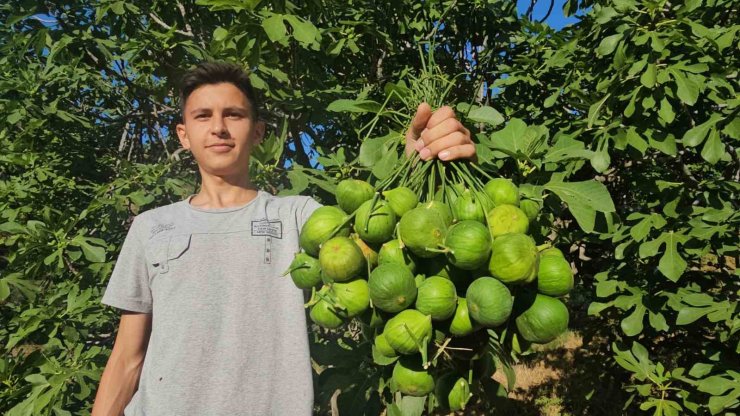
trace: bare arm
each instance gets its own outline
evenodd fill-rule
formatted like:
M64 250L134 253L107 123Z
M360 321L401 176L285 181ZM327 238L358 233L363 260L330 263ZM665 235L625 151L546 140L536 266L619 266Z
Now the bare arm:
M112 351L102 376L93 407L92 416L118 416L123 415L123 411L137 389L151 331L151 314L139 313L124 311L121 317L115 343Z

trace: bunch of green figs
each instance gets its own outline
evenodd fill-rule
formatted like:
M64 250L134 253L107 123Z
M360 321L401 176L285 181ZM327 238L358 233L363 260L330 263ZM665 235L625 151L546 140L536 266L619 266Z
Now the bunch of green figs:
M569 316L567 308L558 298L570 292L574 283L572 268L561 251L547 244L538 246L528 232L530 223L541 211L537 202L520 198L519 188L508 179L496 178L487 182L482 190L471 190L456 184L446 201L432 200L420 203L418 195L409 188L399 187L378 192L367 182L354 179L342 180L336 189L337 206L322 206L310 216L300 232L301 249L287 271L298 288L313 290L309 306L311 320L321 327L337 328L356 318L372 333L373 354L395 360L390 387L406 395L423 396L434 393L439 403L453 411L464 409L470 398L469 374L430 367L426 349L437 333L458 341L458 345L465 345L465 340L484 328L513 327L520 338L531 343L548 343L567 330ZM476 192L483 192L487 198L476 198Z

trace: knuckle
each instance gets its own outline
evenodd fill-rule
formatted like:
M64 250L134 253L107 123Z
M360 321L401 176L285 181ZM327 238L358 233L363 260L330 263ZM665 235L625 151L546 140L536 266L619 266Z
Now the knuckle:
M447 118L445 121L445 127L450 131L454 131L459 130L460 123L455 119L453 118Z

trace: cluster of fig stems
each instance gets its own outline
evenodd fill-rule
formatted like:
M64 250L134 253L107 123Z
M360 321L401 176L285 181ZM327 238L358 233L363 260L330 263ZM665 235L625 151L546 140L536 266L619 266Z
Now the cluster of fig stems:
M411 157L407 157L391 174L377 184L376 190L381 193L395 186L404 186L412 190L422 202L433 200L440 187L443 201L449 201L458 196L460 191L452 184L462 184L467 188L472 190L475 197L479 200L486 199L490 203L490 199L482 190L484 186L483 181L494 178L473 162L461 161L446 162L439 160L424 161L420 159L418 153L414 153Z

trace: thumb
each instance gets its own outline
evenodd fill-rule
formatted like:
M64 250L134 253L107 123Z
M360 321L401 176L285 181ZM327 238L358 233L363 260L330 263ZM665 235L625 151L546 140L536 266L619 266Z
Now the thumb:
M415 115L412 120L408 130L406 134L406 138L407 142L412 141L418 140L420 136L432 114L431 107L426 102L422 102L418 107Z

